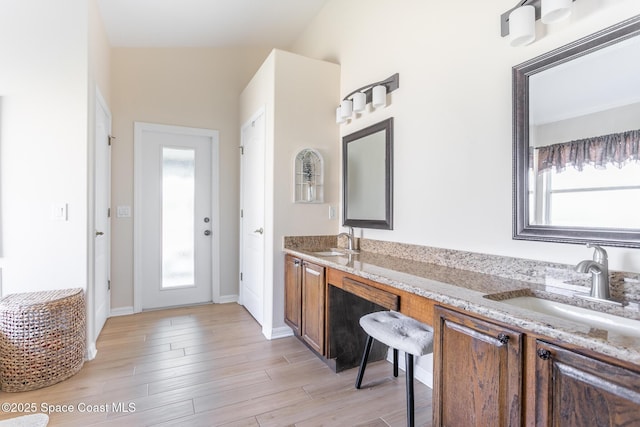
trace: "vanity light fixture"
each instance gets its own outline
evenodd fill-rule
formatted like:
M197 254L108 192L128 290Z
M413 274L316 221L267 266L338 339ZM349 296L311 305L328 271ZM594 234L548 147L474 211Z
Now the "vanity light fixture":
M509 37L511 46L521 46L531 44L535 39L535 8L530 5L525 5L513 10L509 15Z
M352 99L353 103L353 112L359 113L364 111L366 107L366 94L362 92L357 92L353 95Z
M567 18L571 12L571 7L573 0L519 0L515 7L505 12L501 16L501 33L502 37L509 35L510 44L513 46L521 46L529 44L535 40L535 21L539 19L545 24L555 23Z
M352 117L353 113L360 113L366 110L366 105L370 102L373 108L379 108L387 106L387 94L399 88L399 73L397 73L384 80L366 85L353 91L343 98L336 110L336 123L340 124L345 122Z
M573 0L542 0L541 7L541 21L546 24L556 23L568 18L571 13L571 5Z
M346 99L342 101L341 102L340 109L342 118L347 118L351 116L353 111L353 104L352 100Z
M372 105L374 108L385 107L386 105L386 96L387 94L385 85L375 85L372 90Z

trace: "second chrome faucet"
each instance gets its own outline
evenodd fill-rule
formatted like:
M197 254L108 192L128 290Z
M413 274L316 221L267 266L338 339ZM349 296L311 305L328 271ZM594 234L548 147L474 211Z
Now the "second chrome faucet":
M354 231L353 227L349 226L349 233L343 232L339 234L338 233L338 237L344 236L347 237L348 242L347 245L347 249L350 251L355 251L356 249Z

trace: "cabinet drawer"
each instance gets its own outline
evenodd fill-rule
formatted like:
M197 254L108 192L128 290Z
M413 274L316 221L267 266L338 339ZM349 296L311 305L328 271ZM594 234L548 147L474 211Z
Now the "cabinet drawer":
M351 283L355 282L360 285L369 286L368 292L374 295L379 291L383 291L393 296L384 296L379 305L395 310L415 319L432 326L434 325L434 301L424 297L406 292L388 285L380 283L335 269L327 268L327 282L332 285L353 293L353 289L345 289L344 283ZM391 308L394 298L397 297L397 308ZM370 300L368 297L355 293L366 299Z

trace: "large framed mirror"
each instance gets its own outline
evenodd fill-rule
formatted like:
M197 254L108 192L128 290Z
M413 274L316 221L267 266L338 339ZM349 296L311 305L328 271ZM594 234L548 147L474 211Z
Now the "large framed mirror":
M512 71L513 83L514 218L513 223L513 238L518 239L573 243L591 242L609 246L640 247L640 161L637 156L640 137L640 15L633 18L514 67Z
M343 137L343 225L364 228L393 229L393 185L392 180L393 158L393 117Z

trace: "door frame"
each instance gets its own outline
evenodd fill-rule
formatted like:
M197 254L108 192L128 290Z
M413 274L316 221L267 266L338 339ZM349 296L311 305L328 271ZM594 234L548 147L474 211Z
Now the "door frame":
M211 227L212 234L211 245L211 282L212 300L215 304L220 301L220 214L219 191L220 180L219 173L219 131L216 130L140 122L134 122L134 197L133 220L134 225L133 260L133 279L134 299L133 303L134 313L142 312L142 269L141 265L142 243L142 217L136 213L142 212L142 159L143 135L145 131L207 137L211 140Z

